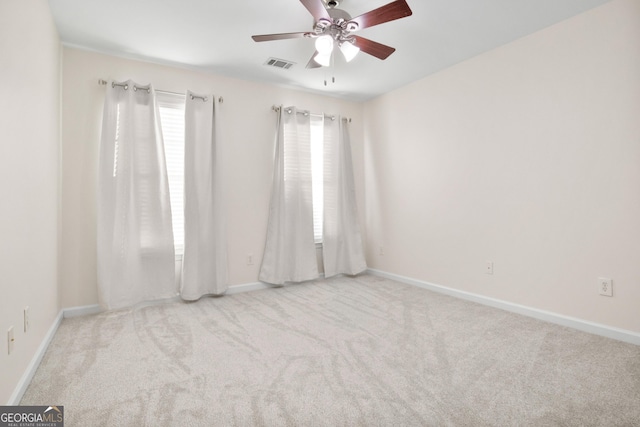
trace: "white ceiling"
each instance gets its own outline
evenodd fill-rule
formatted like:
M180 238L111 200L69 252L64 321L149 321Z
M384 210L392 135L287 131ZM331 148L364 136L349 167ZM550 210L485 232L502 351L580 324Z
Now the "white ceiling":
M602 4L611 0L406 0L413 12L412 16L359 31L358 35L397 48L396 52L384 61L361 53L348 65L338 54L334 68L305 69L314 49L313 39L304 38L255 43L250 35L310 31L314 20L299 0L109 0L50 0L50 4L62 41L66 45L132 58L199 69L226 76L277 84L357 101L366 100L389 91ZM339 7L354 17L386 4L392 0L342 0ZM297 63L287 71L263 65L270 56Z

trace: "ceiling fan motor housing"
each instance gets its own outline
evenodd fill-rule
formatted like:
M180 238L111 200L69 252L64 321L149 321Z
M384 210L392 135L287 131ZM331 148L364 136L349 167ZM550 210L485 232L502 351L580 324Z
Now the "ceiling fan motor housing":
M326 10L331 19L321 18L316 22L314 30L315 34L312 36L316 37L324 35L330 35L335 40L339 42L352 40L350 33L356 31L359 27L358 23L351 21L351 16L345 11L341 9L332 8Z
M345 11L341 9L337 9L333 8L335 9L328 9L327 12L334 22L342 21L347 22L351 20L351 16Z

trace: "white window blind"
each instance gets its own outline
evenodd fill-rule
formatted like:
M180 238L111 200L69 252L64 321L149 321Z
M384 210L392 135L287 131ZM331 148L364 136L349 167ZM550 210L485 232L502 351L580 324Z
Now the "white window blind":
M119 146L120 142L120 104L116 104L116 128L115 135L114 152L113 173L113 177L117 177L118 167Z
M184 246L184 145L185 123L185 95L156 91L156 99L159 111L164 144L169 185L175 250L176 257L182 257Z
M324 197L323 188L324 180L323 176L324 169L323 142L324 116L312 116L310 121L311 127L310 141L311 149L312 177L312 194L313 212L314 238L316 243L322 243L323 239L323 203Z

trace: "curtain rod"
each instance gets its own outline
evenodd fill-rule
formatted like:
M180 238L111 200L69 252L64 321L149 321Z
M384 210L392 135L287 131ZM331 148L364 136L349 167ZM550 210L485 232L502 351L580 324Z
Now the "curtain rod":
M158 92L168 94L184 96L186 94L182 93L173 92L162 90L155 90ZM204 96L194 95L192 93L191 98L193 99L197 98L202 100L206 102L208 97ZM141 89L149 91L150 85L145 86L134 86L134 90L139 90ZM124 83L113 82L112 85L115 86L119 86L127 89L128 85ZM109 83L103 79L99 79L97 84L105 86ZM221 103L224 101L222 96L218 97L218 102Z
M307 111L297 111L297 113L302 114L308 114L314 116L322 116L330 118L333 120L335 119L335 115L324 114L316 113L311 113ZM280 106L272 105L272 110L276 112L279 112L281 107ZM347 122L351 123L351 118L344 117L343 120L347 121ZM291 113L291 110L285 110L289 113Z

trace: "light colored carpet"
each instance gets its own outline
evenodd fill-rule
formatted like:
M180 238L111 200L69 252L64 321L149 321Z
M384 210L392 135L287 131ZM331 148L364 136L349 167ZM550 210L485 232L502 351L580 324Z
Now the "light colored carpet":
M67 426L479 426L640 426L640 347L565 328L373 276L365 275L355 278L339 278L185 303L178 302L63 320L21 404L26 405L64 404Z

